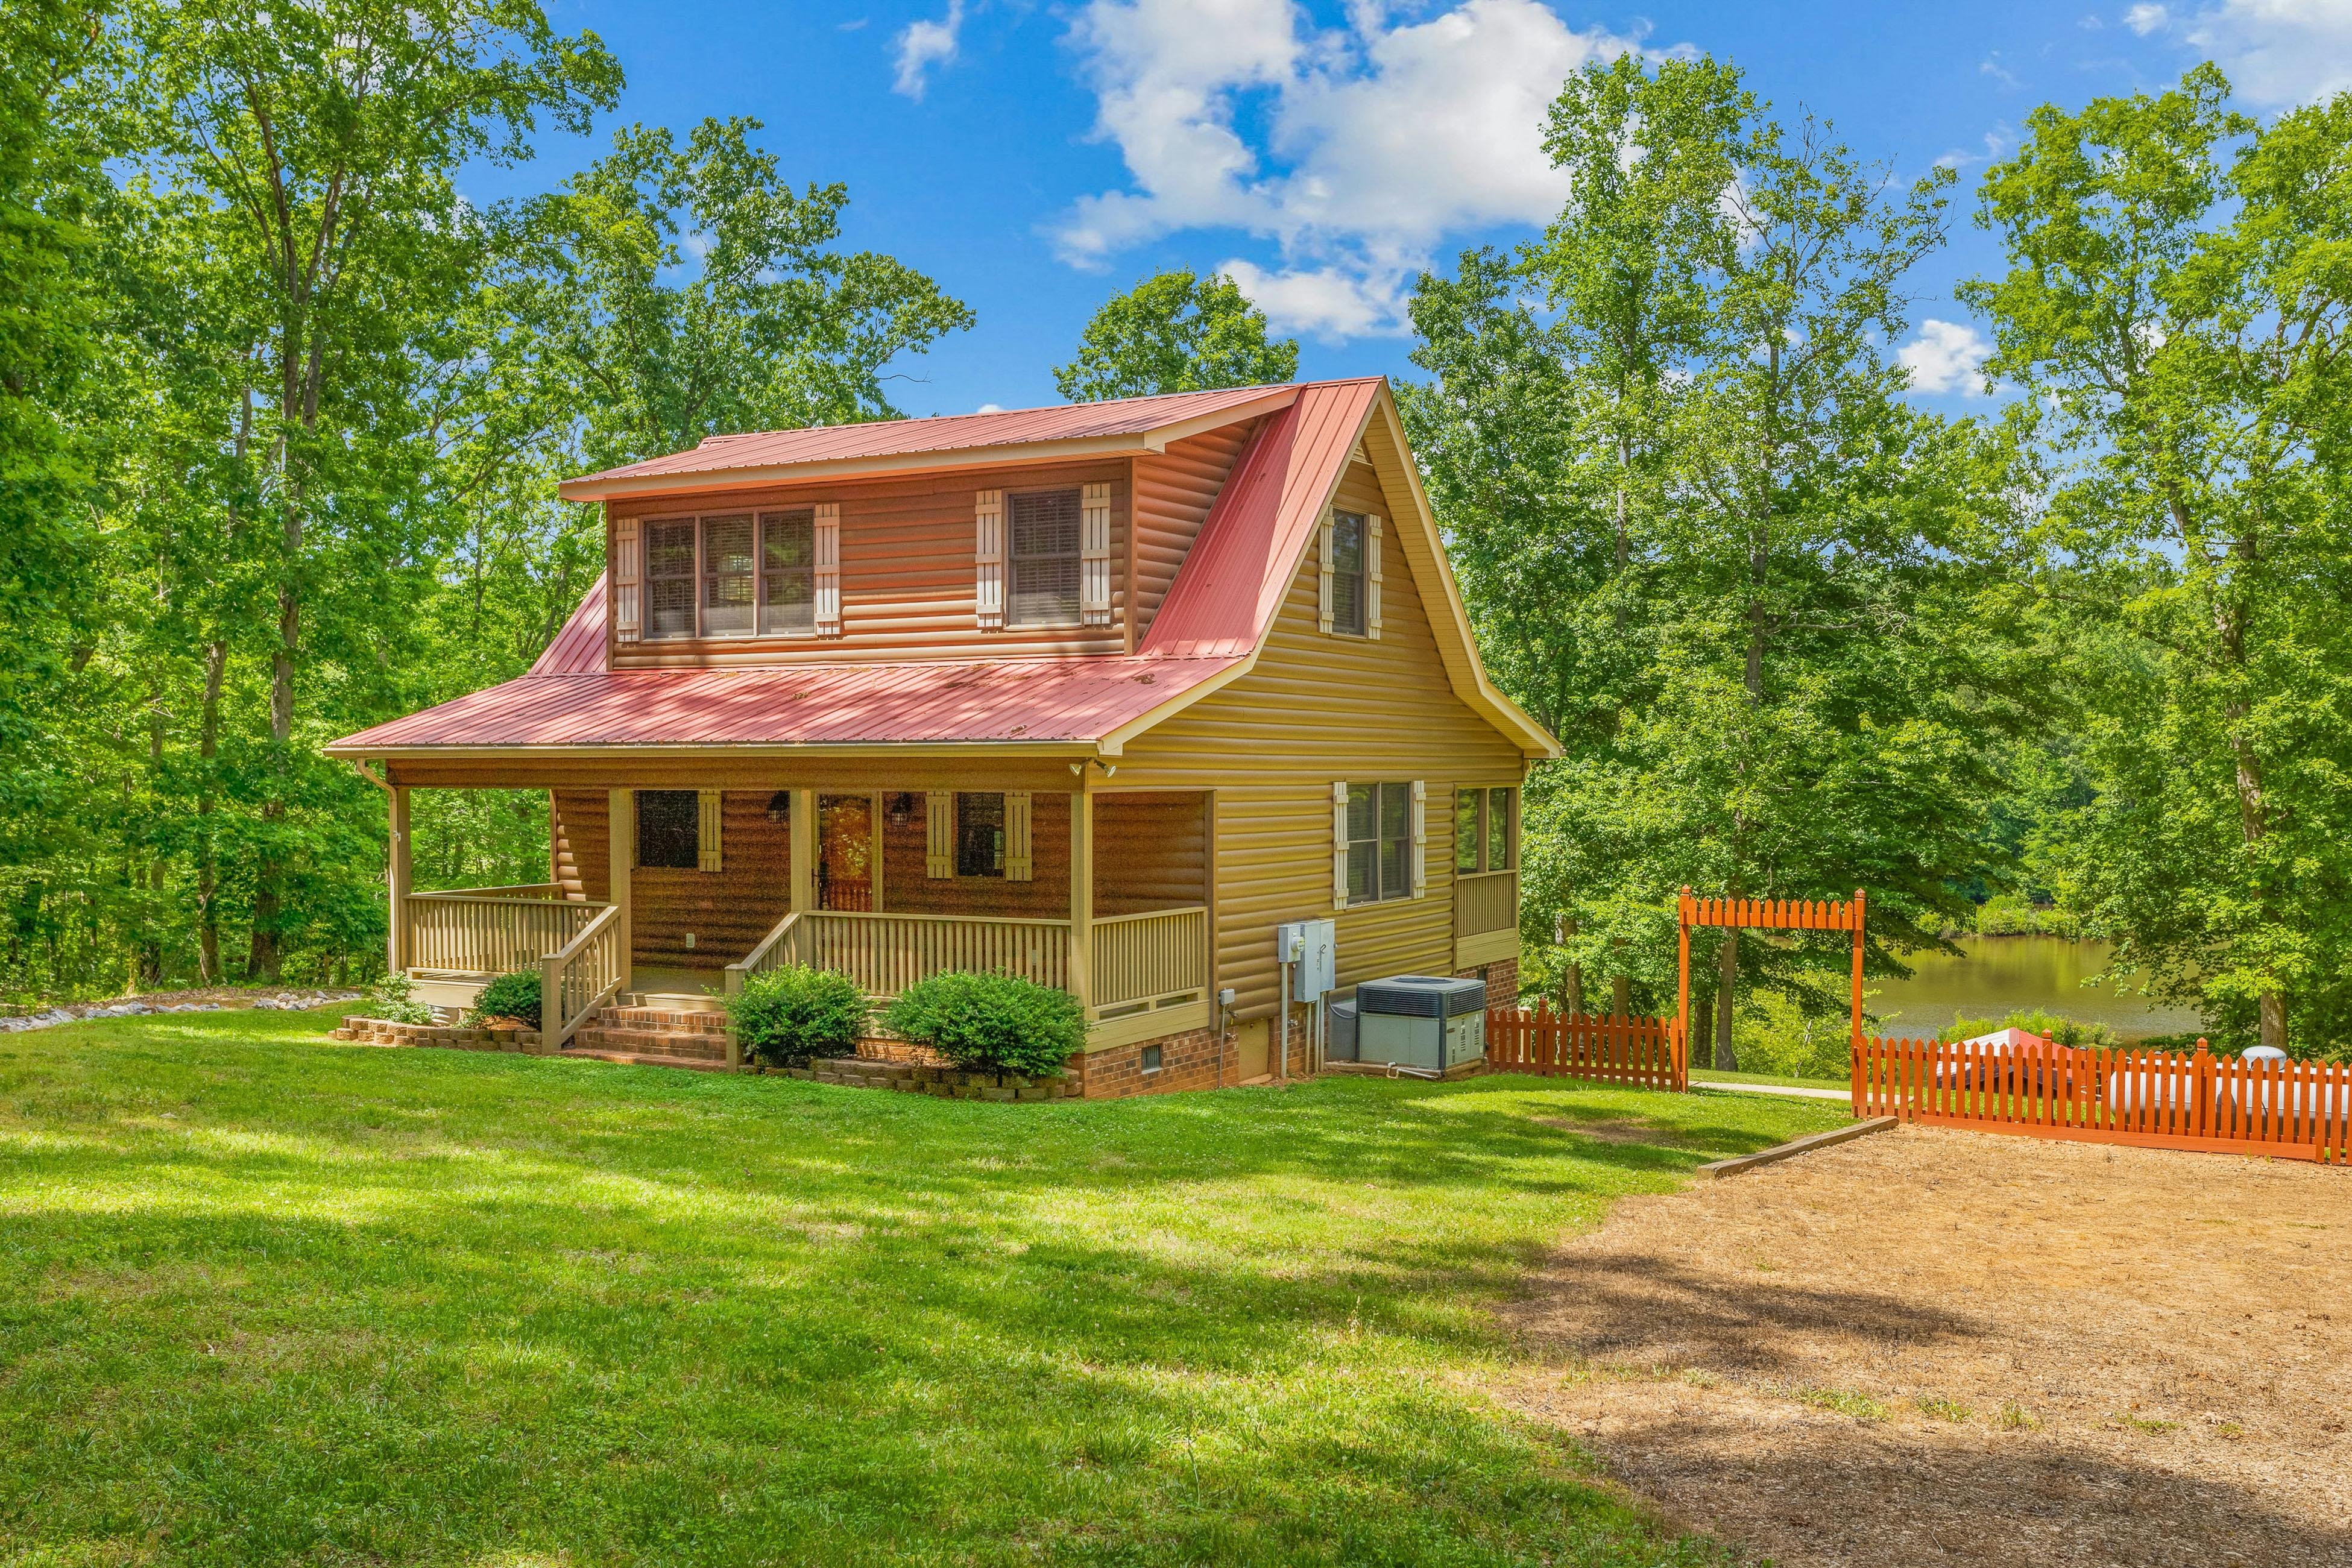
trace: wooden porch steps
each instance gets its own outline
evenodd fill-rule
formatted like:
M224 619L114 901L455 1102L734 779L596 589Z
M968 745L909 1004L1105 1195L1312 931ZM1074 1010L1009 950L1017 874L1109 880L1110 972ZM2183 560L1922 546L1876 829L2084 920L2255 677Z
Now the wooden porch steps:
M727 1068L726 1017L722 1012L636 1006L604 1007L564 1047L564 1055L635 1064L673 1066L722 1071Z

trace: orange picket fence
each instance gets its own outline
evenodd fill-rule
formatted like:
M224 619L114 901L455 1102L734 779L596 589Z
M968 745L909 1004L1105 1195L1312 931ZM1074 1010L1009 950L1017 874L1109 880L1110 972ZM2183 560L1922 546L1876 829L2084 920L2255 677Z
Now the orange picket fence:
M1853 1050L1853 1110L1856 1117L1890 1115L1927 1124L2063 1139L2335 1162L2352 1157L2352 1069L2325 1064L2213 1056L2201 1040L2194 1054L2058 1046L2047 1040L2022 1045L1948 1043L1871 1038Z
M1686 1052L1674 1019L1639 1017L1598 1017L1554 1012L1547 1003L1532 1009L1514 1007L1489 1007L1486 1015L1486 1063L1490 1070L1586 1078L1681 1092L1687 1088Z

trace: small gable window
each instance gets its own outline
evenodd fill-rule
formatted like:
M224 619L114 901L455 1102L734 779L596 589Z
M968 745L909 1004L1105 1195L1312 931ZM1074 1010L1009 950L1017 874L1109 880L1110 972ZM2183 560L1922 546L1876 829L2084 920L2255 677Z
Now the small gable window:
M1360 515L1342 512L1333 514L1331 528L1331 628L1334 632L1360 636L1367 632L1367 518Z
M1008 497L1010 543L1008 624L1018 627L1077 625L1080 621L1081 534L1081 491L1076 488L1014 493Z

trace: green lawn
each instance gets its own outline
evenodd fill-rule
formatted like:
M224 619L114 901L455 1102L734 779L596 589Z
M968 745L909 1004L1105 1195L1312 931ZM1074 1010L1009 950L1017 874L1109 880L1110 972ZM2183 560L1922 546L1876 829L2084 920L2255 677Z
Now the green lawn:
M1737 1085L1741 1084L1769 1085L1850 1090L1850 1079L1791 1076L1692 1068L1687 1075L1693 1084Z
M116 1020L0 1038L0 1563L1643 1563L1711 1561L1701 1544L1669 1542L1598 1488L1570 1445L1484 1402L1476 1381L1507 1354L1487 1311L1551 1239L1594 1220L1615 1194L1673 1187L1693 1165L1841 1121L1841 1107L1759 1097L1685 1098L1502 1077L1444 1086L1362 1079L1095 1104L997 1106L726 1075L326 1042L320 1016L240 1013ZM1552 1122L1654 1123L1659 1144L1602 1142Z

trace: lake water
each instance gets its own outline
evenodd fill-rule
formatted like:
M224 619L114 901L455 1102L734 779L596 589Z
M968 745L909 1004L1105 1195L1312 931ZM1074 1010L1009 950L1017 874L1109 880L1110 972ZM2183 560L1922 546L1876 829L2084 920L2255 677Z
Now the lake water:
M1871 980L1866 1007L1875 1013L1895 1015L1883 1027L1890 1036L1920 1037L1940 1030L1957 1015L1999 1019L2011 1010L2039 1009L2086 1022L2105 1023L2123 1040L2197 1030L2201 1023L2192 1009L2157 1006L2137 994L2117 996L2111 985L2084 986L2082 981L2103 972L2112 950L2111 944L2042 936L1959 937L1960 957L1918 953L1906 960L1916 972L1910 981Z

